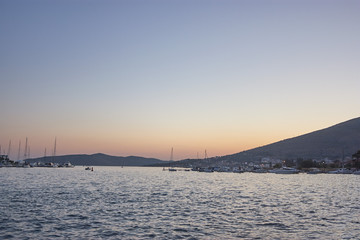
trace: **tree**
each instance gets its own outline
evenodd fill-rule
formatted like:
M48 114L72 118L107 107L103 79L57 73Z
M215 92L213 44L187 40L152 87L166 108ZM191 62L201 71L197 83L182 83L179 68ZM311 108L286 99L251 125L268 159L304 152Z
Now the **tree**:
M316 163L315 165L313 161L309 159L310 160L304 160L302 161L300 166L302 167L300 168L309 168L316 167Z

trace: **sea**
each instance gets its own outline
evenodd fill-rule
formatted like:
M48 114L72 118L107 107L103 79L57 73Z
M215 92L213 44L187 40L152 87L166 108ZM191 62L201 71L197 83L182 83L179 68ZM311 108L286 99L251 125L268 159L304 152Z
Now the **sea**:
M94 167L94 171L86 171L84 167L78 166L74 168L0 168L0 239L360 239L360 175L303 174L285 175L269 173L207 173L182 171L170 172L159 168L137 167Z

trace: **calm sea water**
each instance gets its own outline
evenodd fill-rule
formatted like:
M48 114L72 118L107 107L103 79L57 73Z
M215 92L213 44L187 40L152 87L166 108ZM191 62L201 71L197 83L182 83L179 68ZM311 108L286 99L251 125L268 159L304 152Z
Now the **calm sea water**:
M14 168L0 168L0 239L179 239L360 239L360 175L328 175L324 174L312 175L301 174L289 175L242 173L224 173L172 172L164 171L160 168L112 167L95 167L94 172L86 171L82 166L71 169L34 168L30 169Z

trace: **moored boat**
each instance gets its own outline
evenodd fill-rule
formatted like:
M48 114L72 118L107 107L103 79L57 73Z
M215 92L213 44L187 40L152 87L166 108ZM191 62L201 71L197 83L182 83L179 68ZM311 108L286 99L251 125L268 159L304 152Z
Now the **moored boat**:
M69 162L68 162L64 164L64 167L68 168L72 168L76 167Z
M282 174L296 174L300 172L300 171L294 168L286 167L282 167L284 168L274 169L268 172L271 172L269 173Z
M311 168L313 169L309 169L311 170L306 173L308 174L318 174L323 172L321 171L317 168Z
M208 167L206 168L201 168L200 167L199 172L205 172L210 173L214 172L213 168Z
M330 171L327 173L332 174L350 174L354 173L350 170L345 168L341 168L337 169L333 171Z

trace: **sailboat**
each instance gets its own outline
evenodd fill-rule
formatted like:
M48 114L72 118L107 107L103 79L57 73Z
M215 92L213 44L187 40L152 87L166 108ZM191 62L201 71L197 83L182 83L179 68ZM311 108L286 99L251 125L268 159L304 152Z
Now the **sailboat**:
M331 174L352 174L353 172L349 169L345 168L344 163L344 150L342 150L342 163L341 161L342 167L333 171L329 171L328 173Z
M170 166L170 162L174 161L173 160L173 147L171 150L171 153L169 165L169 169L167 170L172 171L177 171L175 168L171 167Z
M200 172L206 172L210 173L214 172L214 169L212 167L208 166L208 167L200 169L199 173ZM209 166L210 164L210 162L208 158L207 151L205 148L204 158L204 162L206 162Z

